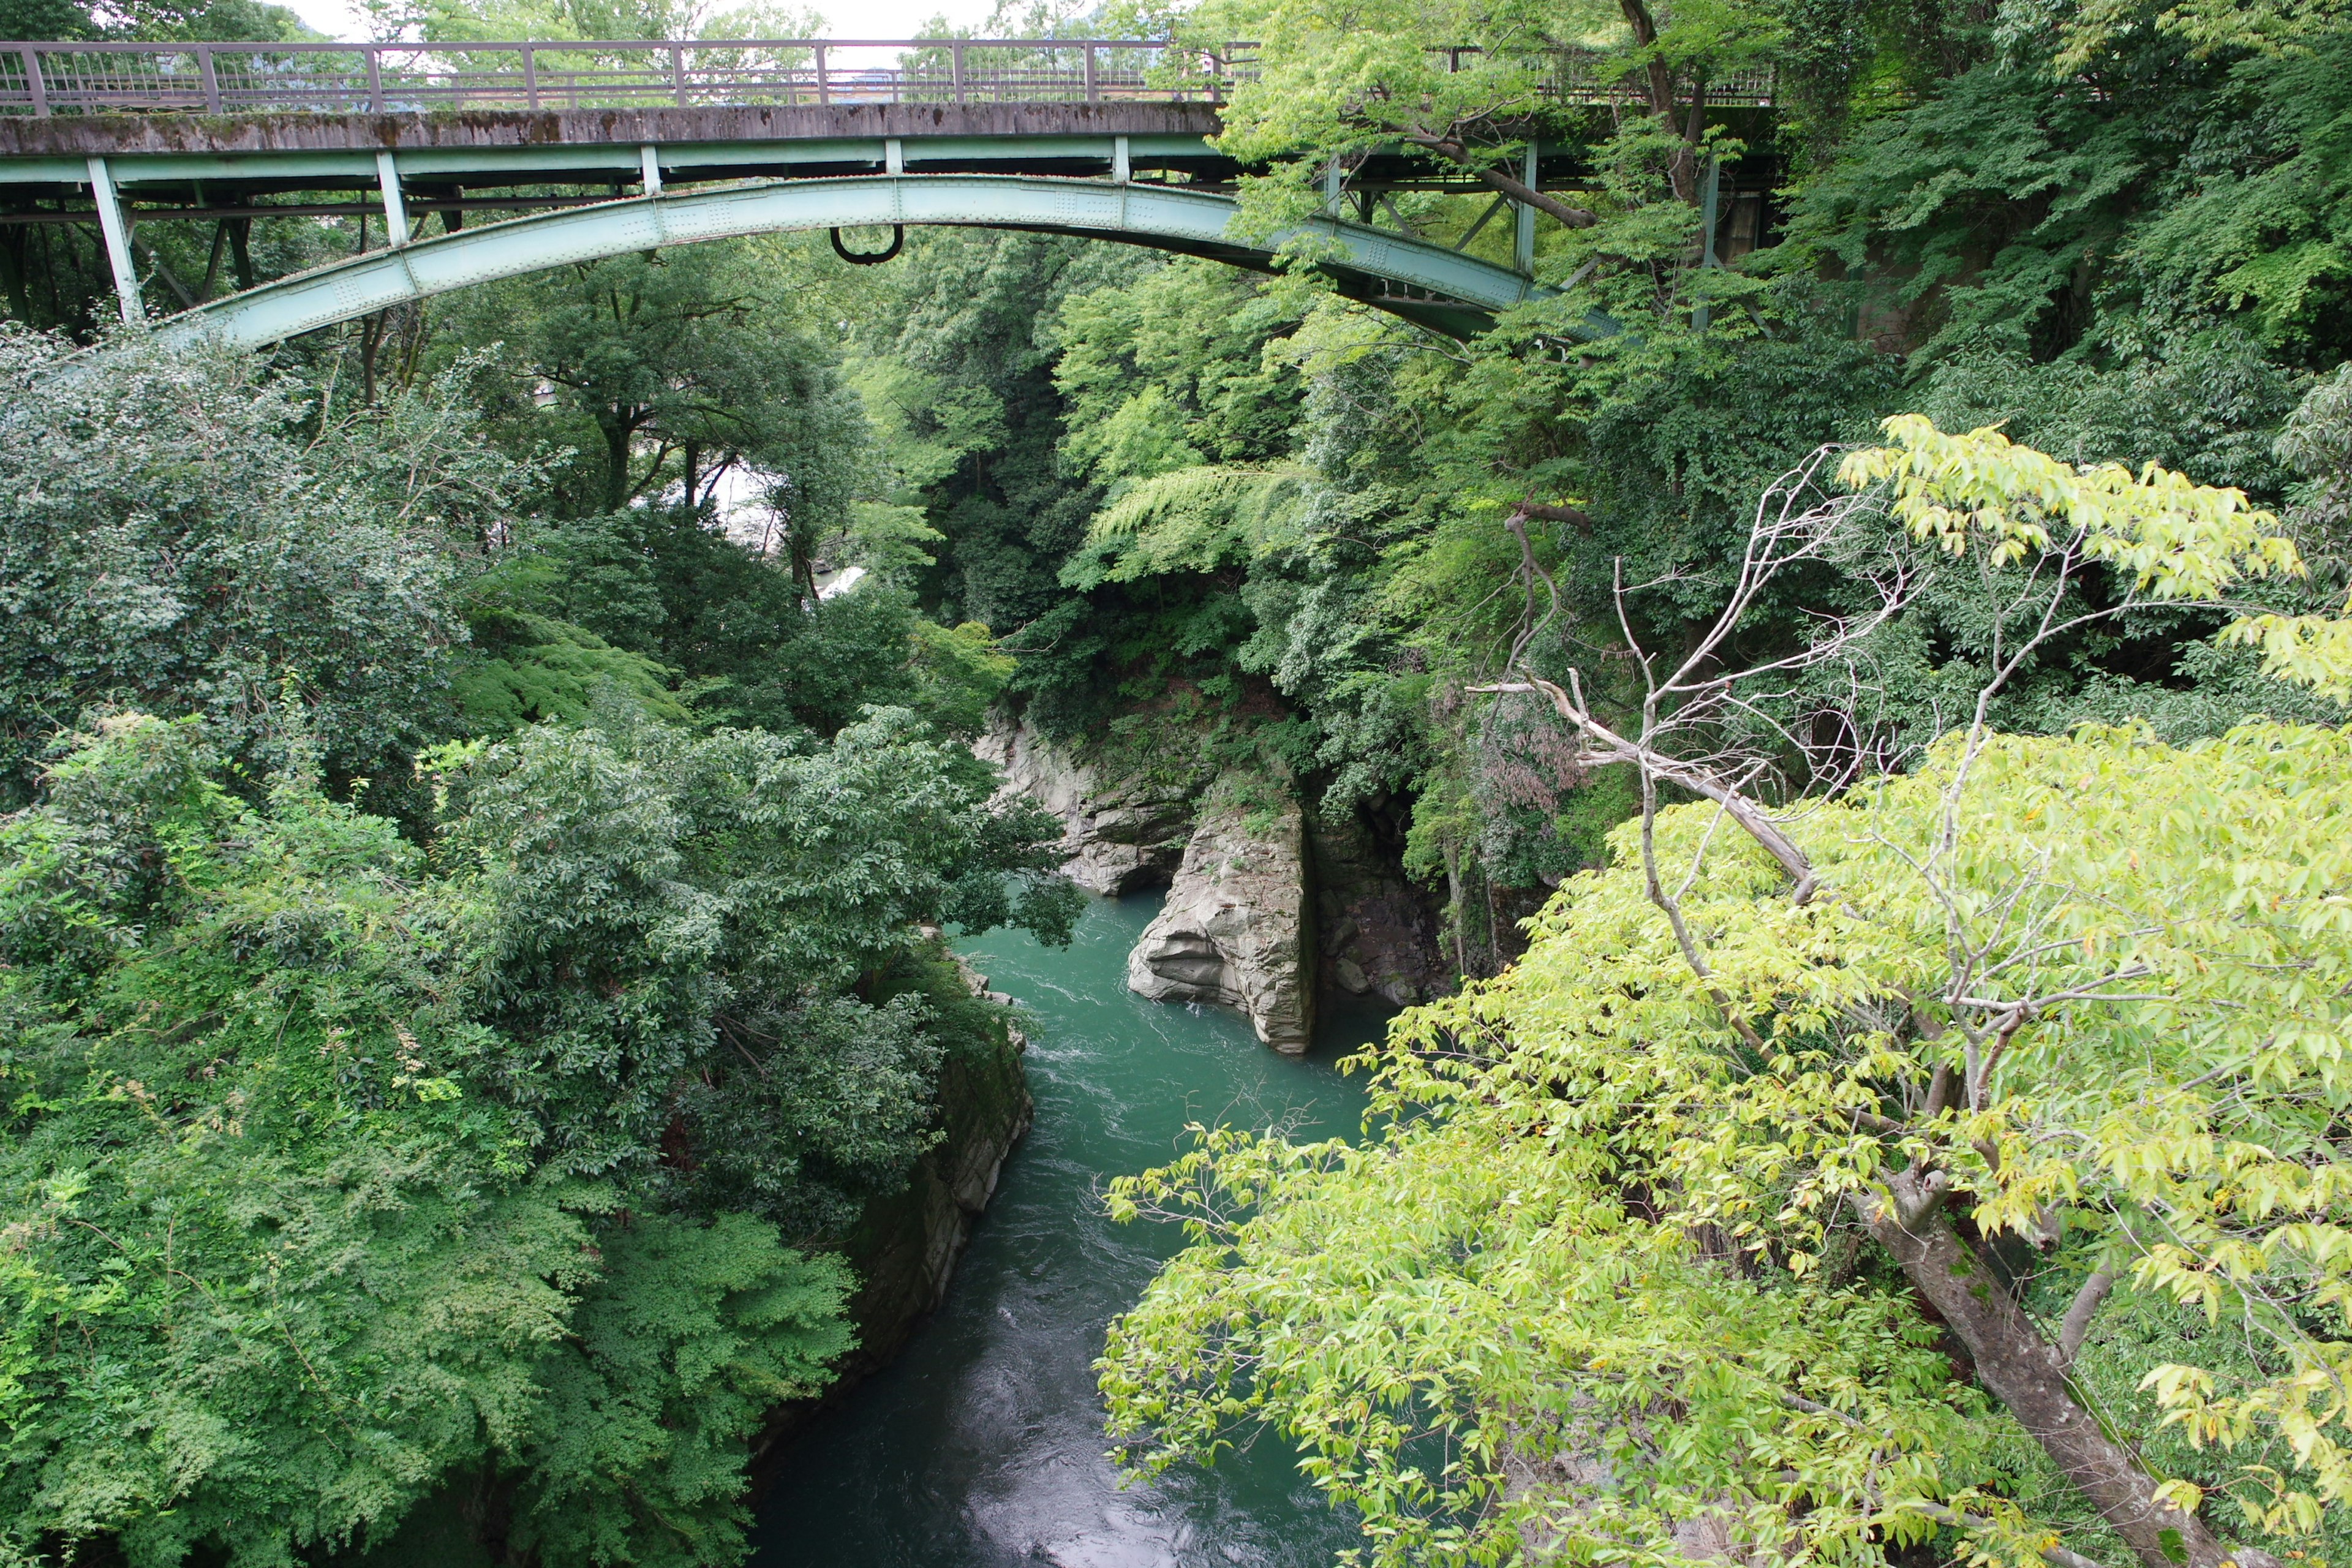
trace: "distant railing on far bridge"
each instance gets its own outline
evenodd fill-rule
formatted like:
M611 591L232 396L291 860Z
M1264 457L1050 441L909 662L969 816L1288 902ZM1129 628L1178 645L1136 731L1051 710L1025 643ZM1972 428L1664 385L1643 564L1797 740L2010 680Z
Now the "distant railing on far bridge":
M361 113L859 104L993 104L1220 100L1256 73L1256 46L1235 43L1213 50L1160 40L1055 39L554 41L375 44L0 42L0 116L58 116L143 111L244 115L289 112ZM1553 79L1555 97L1593 104L1634 95L1631 80L1596 78L1586 57L1564 56ZM1759 69L1710 86L1709 101L1726 106L1770 104L1771 75ZM1456 68L1474 49L1439 50Z

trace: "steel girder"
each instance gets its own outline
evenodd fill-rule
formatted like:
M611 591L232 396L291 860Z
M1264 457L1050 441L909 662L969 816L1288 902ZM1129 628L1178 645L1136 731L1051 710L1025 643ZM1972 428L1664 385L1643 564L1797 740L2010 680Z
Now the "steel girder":
M636 197L541 213L377 250L268 283L163 320L156 329L166 336L207 335L253 348L430 295L572 262L680 244L753 234L877 226L963 226L1063 233L1199 255L1263 271L1272 267L1275 249L1297 238L1320 241L1318 264L1351 296L1459 337L1478 331L1499 311L1552 292L1519 274L1395 231L1319 219L1263 245L1229 238L1233 197L1177 187L1054 177L919 174L762 181L725 187Z

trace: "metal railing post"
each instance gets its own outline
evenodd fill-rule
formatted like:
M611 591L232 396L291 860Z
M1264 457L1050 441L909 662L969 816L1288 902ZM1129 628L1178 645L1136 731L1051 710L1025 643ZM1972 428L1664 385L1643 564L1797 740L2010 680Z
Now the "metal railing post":
M520 51L527 106L531 110L539 110L540 104L534 47L526 43Z
M1090 41L1083 46L1085 96L1087 102L1098 101L1099 97L1097 75L1097 62L1096 46Z
M825 57L825 45L820 42L814 45L814 50L815 83L819 105L830 105L830 95Z
M129 229L108 164L104 158L92 157L86 160L91 191L118 296L120 313L126 323L136 324L144 319L139 297L139 286L132 265L129 243Z
M966 101L966 79L964 44L959 40L950 46L951 78L954 101L961 104Z
M205 101L207 113L216 115L222 113L222 102L213 54L209 45L198 44L195 50Z
M380 58L375 46L362 46L371 113L381 114L386 112L383 87Z
M669 46L671 68L677 103L683 108L689 103L688 90L684 60L684 47L682 44L673 43Z
M38 117L48 117L51 112L47 99L45 82L38 61L38 50L28 43L19 52L24 62L33 114Z

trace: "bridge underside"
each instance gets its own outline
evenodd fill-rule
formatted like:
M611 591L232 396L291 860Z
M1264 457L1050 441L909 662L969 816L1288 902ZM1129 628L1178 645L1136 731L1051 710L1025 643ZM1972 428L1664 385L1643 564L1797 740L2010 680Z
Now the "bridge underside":
M1497 312L1543 292L1527 278L1533 234L1526 215L1490 232L1517 231L1517 268L1505 268L1414 237L1380 199L1393 190L1481 190L1465 174L1400 153L1369 158L1333 187L1332 216L1301 233L1244 240L1229 233L1239 167L1213 145L1220 117L1210 102L1132 100L1076 103L856 103L206 116L168 112L0 118L0 224L87 223L103 228L127 317L140 313L135 228L156 222L381 215L385 247L190 309L169 322L257 345L438 292L577 259L743 234L883 225L953 225L1060 233L1132 243L1265 271L1283 244L1311 237L1322 268L1345 294L1455 337L1483 330ZM1580 148L1546 151L1517 174L1543 187L1568 188L1584 174ZM530 216L482 226L469 217L520 211ZM429 216L446 232L415 238Z
M1137 244L1265 271L1283 244L1305 239L1345 294L1453 335L1466 335L1490 323L1494 313L1547 292L1517 273L1390 230L1330 220L1252 245L1229 237L1234 201L1223 194L1149 184L1028 176L927 174L771 180L699 191L626 198L529 216L367 253L200 306L160 323L167 333L206 333L243 346L257 346L427 296L574 261L750 234L887 226L961 226L1057 233Z

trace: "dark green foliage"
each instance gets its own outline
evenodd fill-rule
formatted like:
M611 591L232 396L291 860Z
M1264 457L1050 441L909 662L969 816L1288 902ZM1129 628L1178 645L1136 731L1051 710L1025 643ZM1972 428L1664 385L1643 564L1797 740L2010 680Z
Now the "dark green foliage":
M529 469L484 452L454 387L423 391L301 437L292 386L268 379L255 360L221 352L167 353L126 340L116 374L45 374L58 347L12 332L0 338L0 374L8 400L0 463L0 801L22 802L47 740L93 704L116 701L206 715L216 742L250 768L281 763L294 732L318 735L329 770L341 776L373 774L445 731L450 655L466 632L451 604L462 552L529 478Z
M833 1227L928 1143L928 1091L940 1049L913 1003L864 1001L850 989L909 952L917 921L956 921L979 930L1017 919L1053 941L1066 939L1077 895L1043 872L1048 826L1029 809L1000 815L982 809L991 784L962 750L926 739L911 713L882 709L822 744L758 731L681 731L613 708L587 728L536 728L463 761L452 799L461 809L441 853L467 895L486 958L476 1006L499 1034L471 1069L533 1114L545 1161L575 1174L626 1173L696 1202L698 1160L656 1159L661 1149L725 1148L720 1161L760 1164L761 1210L803 1232ZM1028 872L1017 896L1004 879Z
M707 499L562 518L540 427L505 406L481 354L450 352L446 374L335 409L336 363L320 396L244 359L128 340L99 364L58 372L59 344L11 336L0 537L9 600L0 712L16 814L0 817L0 1560L574 1562L716 1566L742 1557L744 1443L772 1405L817 1389L848 1343L846 1268L792 1247L839 1246L938 1136L941 1074L959 1054L1001 1047L1003 1022L944 966L923 923L1020 924L1064 941L1079 895L1046 872L1050 821L988 805L996 780L963 746L1007 671L984 628L933 626L886 581L820 604L808 567L848 506L813 461L776 479L807 504L772 521L801 542L771 551L728 537ZM841 414L821 354L778 398Z
M290 41L309 32L290 9L258 0L194 0L194 4L167 0L112 0L94 5L82 0L0 0L0 38L35 40L102 39Z
M501 412L518 438L553 439L580 454L557 484L560 509L572 517L618 510L635 500L671 498L697 508L730 468L754 468L779 522L784 557L803 565L826 534L843 526L865 457L862 422L835 368L833 353L804 328L769 249L740 245L703 245L583 263L454 297L445 331L455 343L496 344L513 374Z
M540 1366L544 1394L509 1545L549 1563L628 1563L642 1568L691 1568L741 1561L750 1515L741 1501L743 1439L772 1407L829 1382L828 1363L852 1343L839 1310L850 1281L838 1266L806 1259L780 1244L773 1227L730 1212L703 1226L655 1216L632 1216L598 1236L599 1279L583 1292L569 1337Z
M277 776L259 808L223 790L199 721L114 718L49 772L41 803L0 822L0 1087L8 1109L0 1183L11 1212L0 1356L0 1541L111 1539L142 1562L226 1550L251 1562L383 1538L450 1476L478 1474L511 1504L511 1536L551 1562L727 1563L740 1555L742 1441L772 1404L814 1389L846 1342L844 1270L785 1248L779 1237L838 1234L928 1146L941 1056L997 1026L966 997L946 1009L908 982L858 987L929 964L916 921L1020 921L1066 938L1076 895L1056 880L1013 896L1003 874L1040 867L1035 821L982 810L989 782L903 712L883 710L823 746L749 731L696 735L615 706L589 728L531 727L504 744L444 755L449 810L436 872L391 823L330 801L300 773Z
M2265 54L2145 16L2090 23L2071 8L1782 1L1737 22L1769 33L1787 115L1721 127L1750 141L1727 166L1746 186L1786 172L1772 202L1783 239L1715 272L1692 267L1696 214L1670 179L1675 140L1635 114L1607 134L1562 120L1552 135L1591 138L1587 228L1539 227L1538 274L1569 289L1469 345L1444 345L1288 280L1268 283L1189 261L1141 264L1081 285L1057 243L942 237L919 250L858 380L901 413L889 449L947 542L919 586L928 606L985 616L1021 662L1009 687L1034 723L1074 737L1203 700L1338 804L1417 796L1414 868L1464 897L1484 879L1529 894L1589 860L1623 791L1580 780L1563 735L1465 698L1512 654L1558 677L1573 664L1605 703L1637 700L1624 638L1671 650L1719 608L1759 492L1822 444L1869 440L1889 413L1923 410L1950 427L2002 422L2012 437L2080 461L2154 459L2280 505L2296 479L2274 439L2316 370L2352 351L2337 308L2347 36L2312 23ZM2218 619L2165 610L2057 639L2000 695L1996 723L2035 731L2140 715L2182 741L2259 712L2321 718L2333 710L2207 645ZM1935 583L1874 650L1875 723L1898 752L1934 735L1982 673L1991 643L1958 584ZM1799 645L1827 614L1863 607L1854 578L1828 566L1787 578L1743 621L1743 655ZM1359 149L1316 105L1260 101L1235 111L1257 150L1291 136L1302 168ZM1482 199L1402 193L1380 218L1443 237L1465 233ZM2274 588L2282 606L2341 603L2341 551L2312 531L2315 579ZM1246 191L1249 222L1294 220L1304 197L1280 178ZM1534 577L1501 519L1523 499L1580 514L1528 522ZM1637 329L1570 346L1560 334L1596 307ZM2096 572L2072 587L2071 610L2096 608L2112 588Z

